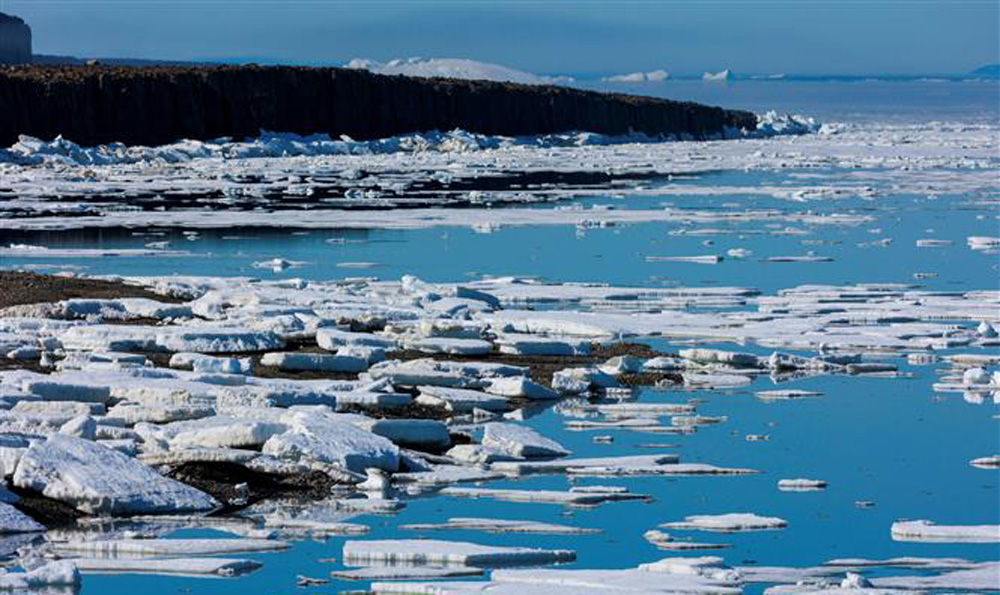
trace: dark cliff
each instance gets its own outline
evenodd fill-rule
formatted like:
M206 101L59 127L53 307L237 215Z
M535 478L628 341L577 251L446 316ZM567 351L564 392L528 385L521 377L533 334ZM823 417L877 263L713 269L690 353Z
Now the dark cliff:
M751 113L652 98L593 92L561 87L444 79L428 79L378 75L363 71L327 68L237 66L137 68L99 66L59 67L30 66L0 68L0 145L7 146L23 134L49 139L59 134L85 146L117 141L129 144L163 144L183 138L202 139L256 136L261 129L306 134L325 132L335 137L346 134L355 139L370 139L414 132L460 128L473 132L501 135L531 135L581 130L610 134L640 132L652 135L685 133L699 139L715 135L727 127L753 129L757 119Z
M20 18L0 12L0 64L20 64L32 62L32 40L30 27Z

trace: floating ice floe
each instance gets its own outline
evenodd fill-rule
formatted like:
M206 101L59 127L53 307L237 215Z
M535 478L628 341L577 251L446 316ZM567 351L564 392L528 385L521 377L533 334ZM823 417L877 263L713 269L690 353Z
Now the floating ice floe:
M717 264L723 260L723 257L716 255L700 255L698 256L647 256L645 261L650 263L663 262L689 263L704 264Z
M80 574L76 566L71 561L53 561L24 572L7 571L0 574L0 591L22 592L31 591L43 593L47 590L62 587L70 589L78 587L81 581Z
M786 520L775 517L765 517L750 513L729 513L718 515L697 515L685 517L685 521L668 523L660 526L664 528L682 530L696 530L726 532L735 532L782 529L788 525Z
M923 520L899 521L893 523L891 529L892 540L898 541L952 543L993 543L1000 542L1000 525L938 525L931 521Z
M452 412L459 413L471 412L475 409L481 409L489 411L506 411L509 407L507 398L472 390L431 386L418 386L420 394L414 402L433 407L442 407Z
M996 469L1000 468L1000 455L991 455L993 456L981 457L974 459L969 462L970 466L986 469Z
M366 370L368 366L366 360L359 357L340 355L303 353L268 352L260 360L262 365L275 367L284 371L308 371L354 373L358 373Z
M394 564L425 565L453 565L479 567L490 567L520 565L535 565L574 561L576 556L573 550L549 550L521 547L489 546L466 542L434 540L374 540L370 541L348 541L343 544L343 555L345 563L353 565Z
M533 458L558 457L570 455L572 453L556 442L539 434L529 427L510 423L501 423L493 422L485 425L482 444L486 446L515 457L524 458Z
M115 257L189 256L191 252L156 249L114 249L92 248L51 248L43 246L12 244L6 247L0 247L0 257L15 258L78 258Z
M351 580L399 580L432 579L467 577L476 577L484 575L484 569L469 567L451 565L442 567L428 566L378 566L353 569L337 570L331 572L331 576L342 579Z
M827 482L822 480L804 479L799 479L782 479L778 481L778 489L782 491L818 491L827 488Z
M401 525L401 529L420 531L441 530L471 530L495 533L570 534L588 534L600 532L600 530L526 520L454 517L443 523L425 523Z
M438 492L442 495L466 498L490 498L504 501L517 502L531 502L581 506L590 506L608 502L640 500L648 500L649 495L626 492L609 491L603 492L584 492L541 490L512 489L468 488L450 487Z
M725 549L732 546L728 544L705 543L683 540L678 540L670 534L656 530L651 530L644 533L643 537L652 544L661 549L675 551L685 551L704 550Z
M199 577L200 576L211 576L232 577L247 574L262 567L262 563L257 560L207 557L156 559L143 558L137 559L104 557L102 558L72 558L68 560L84 574L145 574Z

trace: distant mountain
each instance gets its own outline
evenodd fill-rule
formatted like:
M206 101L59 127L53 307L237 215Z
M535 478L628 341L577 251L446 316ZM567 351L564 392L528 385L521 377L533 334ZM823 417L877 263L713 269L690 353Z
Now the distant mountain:
M972 72L973 75L988 77L1000 78L1000 64L989 64L991 65L986 65L977 69Z
M555 77L543 76L517 70L500 65L466 59L444 58L425 59L421 58L398 59L383 63L373 60L356 58L346 64L346 68L361 69L379 74L412 76L417 77L436 77L475 80L487 80L542 85L573 82L572 77Z

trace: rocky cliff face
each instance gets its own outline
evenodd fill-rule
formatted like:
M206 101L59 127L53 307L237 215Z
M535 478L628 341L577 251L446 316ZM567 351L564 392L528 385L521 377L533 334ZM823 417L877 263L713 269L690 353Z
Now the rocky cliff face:
M444 79L419 79L332 68L231 66L182 68L60 67L33 66L0 68L0 144L10 145L20 133L48 139L60 134L85 146L117 141L129 144L163 144L183 138L203 139L256 136L261 129L306 134L321 132L361 139L371 139L421 131L461 129L487 134L528 135L581 130L603 133L684 134L703 139L722 132L726 127L753 129L757 119L750 113L652 98L590 92L569 88Z
M0 12L0 64L21 64L31 62L32 56L31 33L30 27L18 18Z

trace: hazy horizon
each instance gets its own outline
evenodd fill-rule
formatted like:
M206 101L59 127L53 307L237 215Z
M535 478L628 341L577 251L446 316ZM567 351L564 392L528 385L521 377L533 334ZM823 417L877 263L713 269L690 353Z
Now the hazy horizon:
M481 60L535 73L612 73L663 69L680 75L729 69L735 72L758 73L911 75L966 72L1000 61L1000 4L991 1L963 0L954 2L881 0L875 3L831 2L826 0L747 2L726 0L661 2L627 0L621 3L505 0L500 2L438 0L347 2L248 0L134 0L0 0L0 11L23 17L33 29L35 53L92 57L195 61L252 61L309 64L338 64L356 57L385 60L415 56Z

